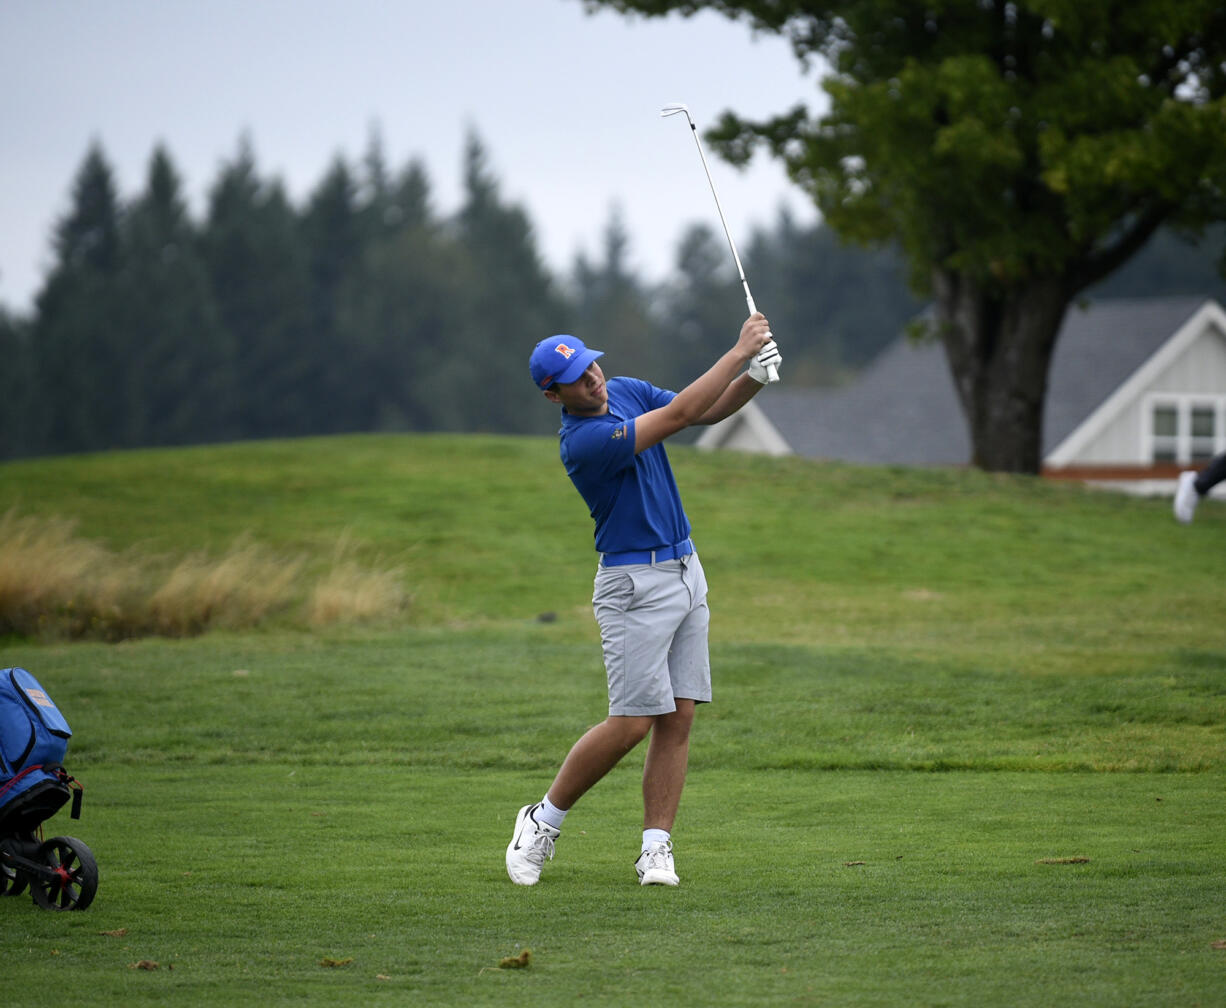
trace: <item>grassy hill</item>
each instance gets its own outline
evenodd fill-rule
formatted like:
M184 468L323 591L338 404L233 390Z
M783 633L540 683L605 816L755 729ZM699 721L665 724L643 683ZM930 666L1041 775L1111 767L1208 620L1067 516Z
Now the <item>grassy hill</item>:
M517 806L539 798L569 743L604 713L604 681L589 600L595 562L588 514L564 475L551 438L359 436L33 460L0 464L0 516L74 522L71 550L91 550L156 580L188 556L223 558L237 541L257 546L269 568L293 564L292 593L306 594L345 560L398 581L404 602L373 617L313 624L296 605L272 609L250 629L121 641L12 636L0 642L0 664L31 668L64 709L74 729L68 766L87 786L84 819L47 824L91 843L103 874L97 902L83 914L40 913L25 899L0 899L0 943L16 1005L43 1003L52 977L63 1004L236 1004L255 993L268 1003L385 1004L747 1004L1213 1004L1221 989L1226 811L1226 630L1220 591L1226 509L1207 501L1190 527L1174 523L1167 500L1138 499L1040 480L948 470L883 469L670 450L711 585L716 702L701 711L677 836L679 891L639 891L629 866L637 849L637 752L576 807L540 886L522 891L505 880L501 858ZM532 947L528 970L497 970L499 960Z
M1211 545L1220 542L1226 514L1210 502L1190 529L1171 522L1168 501L1138 499L1033 479L966 471L860 467L672 449L674 463L720 611L714 632L731 641L932 644L934 632L952 648L998 646L1002 637L1076 645L1087 632L1095 648L1147 632L1195 639L1221 622L1204 602L1213 599L1218 575ZM322 568L344 538L356 557L370 565L400 567L413 598L409 624L426 627L453 621L503 623L557 610L589 620L586 598L594 565L590 518L561 469L553 440L528 438L361 436L56 458L0 464L0 511L70 518L81 537L111 549L171 558L199 550L220 554L240 536Z

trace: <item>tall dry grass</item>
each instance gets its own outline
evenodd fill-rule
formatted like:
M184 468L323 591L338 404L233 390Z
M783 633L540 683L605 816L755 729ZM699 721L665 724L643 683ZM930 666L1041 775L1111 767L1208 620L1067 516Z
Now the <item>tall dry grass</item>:
M54 517L20 516L12 509L0 517L0 633L47 639L125 639L148 635L193 636L211 629L248 630L281 615L312 627L390 619L403 613L410 601L399 570L363 568L352 556L352 547L343 535L330 564L313 584L302 582L308 557L283 555L242 536L217 558L198 551L174 561L130 551L120 555L77 534L75 521Z
M120 628L130 621L133 610L139 607L141 571L130 558L116 555L101 546L76 536L76 523L67 519L20 517L11 509L0 518L0 633L45 637L100 637L108 640L124 634Z
M209 628L238 629L254 626L292 605L299 577L305 562L302 557L282 557L242 536L219 558L214 559L203 553L193 553L179 561L147 600L148 612L156 631L167 636L192 636Z
M404 611L410 602L403 584L403 571L398 569L368 570L359 565L352 557L353 547L348 537L343 535L334 552L331 565L309 594L306 606L306 614L309 624L314 627L336 624L365 623L379 620Z

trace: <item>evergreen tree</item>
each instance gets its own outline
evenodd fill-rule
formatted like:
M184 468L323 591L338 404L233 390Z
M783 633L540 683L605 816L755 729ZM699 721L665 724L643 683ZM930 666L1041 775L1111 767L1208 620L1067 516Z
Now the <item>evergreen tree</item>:
M670 382L675 389L681 387L705 371L717 357L731 346L748 311L743 292L724 235L706 224L696 224L685 231L678 245L675 276L665 291L663 300L662 339L655 345L668 348L676 371ZM778 325L771 309L772 325Z
M0 361L4 361L0 369L0 459L20 456L29 452L29 412L37 398L32 379L29 339L24 324L0 305Z
M509 432L539 432L554 425L540 420L541 412L526 404L522 385L532 347L541 339L562 330L566 316L565 308L539 255L531 223L522 207L502 203L497 183L488 170L484 148L476 135L468 136L464 162L465 200L457 219L458 237L467 262L462 281L466 295L461 303L447 307L454 312L459 328L442 350L441 372L467 385L479 380L481 394L472 396L468 404L469 429Z
M1139 297L1169 295L1201 295L1213 297L1226 307L1226 225L1219 224L1206 229L1204 234L1194 239L1167 228L1161 229L1135 257L1091 291L1093 297Z
M684 373L675 333L662 334L656 323L649 292L629 267L630 240L618 207L613 206L603 234L602 259L592 264L583 254L577 256L572 273L576 304L576 332L584 342L604 350L608 356L600 362L607 377L626 375L642 378L662 387L681 387L695 376Z
M123 304L116 280L123 265L119 228L121 213L112 170L99 144L93 143L74 180L71 209L56 225L53 245L56 261L36 300L36 315L31 332L33 381L39 392L30 410L30 448L33 453L102 449L115 444L122 428L122 403L114 391L123 387L125 366L122 347Z
M399 179L394 178L388 168L380 132L373 128L362 162L362 170L357 192L358 214L361 230L367 242L395 236L406 223L405 217L406 209L401 206L402 186L407 175L416 174L424 175L419 163L411 163ZM429 187L427 183L420 197L424 205L425 195Z
M442 223L433 213L429 180L419 162L390 174L376 134L355 177L338 157L300 215L277 182L261 180L247 140L210 189L207 218L199 229L190 220L168 151L154 149L144 192L125 209L100 146L92 144L73 183L70 209L54 228L55 261L28 321L0 312L0 457L134 445L350 430L432 430L552 433L557 415L535 407L523 382L529 349L544 335L568 331L608 352L604 369L679 389L692 380L731 339L746 307L722 234L705 225L686 229L677 248L676 273L657 289L650 288L630 269L630 239L616 208L611 211L598 262L576 257L569 295L559 294L536 249L531 223L523 209L503 202L480 141L470 136L465 153L465 201L456 219ZM789 384L830 381L869 360L920 308L903 283L901 257L887 248L873 252L841 246L825 226L798 227L784 210L773 229L756 231L744 260L758 300L784 346ZM1097 295L1223 294L1222 270L1211 262L1224 237L1220 224L1193 246L1164 230Z
M361 269L353 274L344 289L338 324L342 342L351 354L358 397L357 425L364 430L468 430L473 404L461 391L484 371L484 363L464 358L457 335L464 329L469 295L463 284L468 268L465 252L431 214L427 176L420 163L412 163L381 193L379 213L364 205L363 214L380 222L378 237L368 246Z
M298 220L279 182L265 182L259 178L250 143L244 138L234 161L225 165L210 191L206 223L199 239L201 254L210 278L221 322L232 344L234 364L233 401L221 414L236 425L239 437L263 437L296 433L305 427L303 416L319 406L302 397L307 367L298 349L306 331L307 291L306 263L298 235Z
M129 445L175 444L229 438L237 432L233 393L233 346L222 326L181 189L180 179L165 149L158 147L151 158L146 192L128 211L123 223L125 265L119 281L124 315L122 342L126 364L122 396L126 419L117 443Z
M821 222L800 228L785 208L780 210L774 231L755 231L745 260L751 265L755 300L770 319L786 358L789 384L815 385L836 383L863 366L896 338L923 307L923 303L908 291L902 257L892 249L866 249L845 244Z
M309 284L307 298L308 322L305 336L298 349L303 365L303 384L297 391L301 412L298 433L334 432L359 429L362 395L359 374L354 370L356 346L344 344L339 324L342 298L347 284L358 283L367 246L364 221L357 202L357 182L344 160L338 156L309 200L300 222L306 251Z

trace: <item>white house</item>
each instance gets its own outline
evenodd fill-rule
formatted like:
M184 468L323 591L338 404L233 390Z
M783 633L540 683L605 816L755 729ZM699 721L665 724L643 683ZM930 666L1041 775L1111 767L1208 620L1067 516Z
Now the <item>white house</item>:
M1043 473L1049 477L1082 479L1143 492L1170 492L1179 470L1201 467L1213 455L1226 450L1226 311L1213 299L1190 297L1105 300L1069 309L1051 363L1043 429ZM768 388L735 416L703 432L698 446L831 459L871 464L965 465L970 457L969 438L941 345L933 340L918 345L902 337L883 351L850 386L838 389L787 389L786 384L786 344L783 340L785 383Z

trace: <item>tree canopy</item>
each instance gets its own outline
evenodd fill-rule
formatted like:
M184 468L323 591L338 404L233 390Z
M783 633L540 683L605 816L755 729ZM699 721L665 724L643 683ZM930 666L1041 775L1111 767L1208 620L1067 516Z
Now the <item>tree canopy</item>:
M357 163L339 156L298 206L277 179L262 176L246 136L209 186L202 220L192 218L172 155L159 145L151 154L142 189L132 198L119 193L100 143L88 148L52 237L54 260L28 318L0 310L0 457L347 431L490 431L549 434L558 419L526 382L526 354L543 333L572 332L607 351L608 373L644 375L664 387L682 388L728 346L744 313L743 295L723 238L706 222L682 230L671 275L647 279L631 270L633 240L614 206L594 255L578 254L568 275L551 275L537 250L532 222L522 208L505 200L486 151L475 135L465 144L463 204L450 216L436 211L430 181L419 162L388 166L376 136ZM799 226L781 209L773 227L755 227L743 249L758 300L787 341L786 380L792 385L831 384L845 379L895 337L922 305L903 284L904 262L893 248L866 250L842 244L823 224ZM1210 286L1204 251L1163 231L1160 241L1117 275L1131 294L1200 293L1226 298L1226 285Z
M680 388L697 376L736 334L744 309L731 263L711 236L683 244L676 280L657 285L628 269L631 238L614 211L595 256L578 255L569 276L551 275L538 251L533 224L524 209L505 200L483 143L470 135L464 150L462 203L454 215L440 215L433 205L431 183L419 162L388 166L376 135L356 164L338 155L299 206L289 199L281 182L262 175L247 136L208 187L203 220L192 219L171 153L159 145L151 154L142 190L130 199L119 193L101 143L89 146L52 239L54 259L28 319L0 310L0 457L245 438L379 430L552 432L558 417L527 385L526 355L542 335L573 331L606 350L613 372L641 374L666 387ZM792 357L794 373L829 381L864 356L866 326L853 324ZM764 262L787 260L793 245L814 240L806 229L756 230L747 254ZM917 306L900 286L875 304L885 331L894 334ZM772 280L783 322L796 298L783 292L790 284L812 287L814 277L798 262ZM877 271L877 258L848 252L850 271Z
M707 138L732 163L745 162L760 145L779 158L835 231L852 241L901 247L914 291L933 298L935 329L944 344L971 434L975 463L986 468L1037 472L1047 371L1062 318L1071 300L1130 260L1163 225L1194 236L1226 215L1226 9L1218 0L930 0L849 0L839 3L779 0L585 0L585 5L656 16L712 10L788 39L798 60L821 69L827 108L818 114L801 105L756 123L728 111Z

